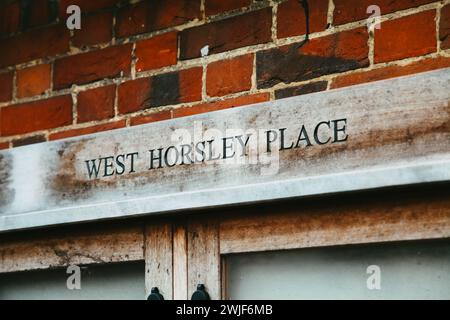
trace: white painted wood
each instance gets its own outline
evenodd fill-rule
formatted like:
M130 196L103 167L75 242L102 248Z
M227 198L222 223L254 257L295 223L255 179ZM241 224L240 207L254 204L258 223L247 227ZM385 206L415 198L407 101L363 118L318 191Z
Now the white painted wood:
M268 200L394 186L450 180L450 68L438 71L270 102L155 123L59 141L22 147L0 152L0 232L35 227L189 209L258 202ZM279 162L272 162L278 169L267 175L268 163L234 165L209 162L201 164L178 165L149 171L149 149L165 148L176 143L171 139L178 128L193 135L201 122L199 133L214 127L224 133L227 129L260 130L275 130L286 128L286 142L295 141L303 123L312 137L314 128L320 121L346 119L347 141L280 151ZM85 160L138 152L134 173L89 180ZM323 125L319 135L320 140L327 138Z

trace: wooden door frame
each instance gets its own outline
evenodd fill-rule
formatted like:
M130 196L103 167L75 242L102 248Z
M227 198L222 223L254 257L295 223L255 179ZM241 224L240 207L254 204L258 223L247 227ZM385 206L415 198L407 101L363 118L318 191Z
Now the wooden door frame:
M414 190L371 192L312 199L295 200L261 205L231 208L219 210L207 210L199 213L145 218L135 221L95 224L54 229L43 232L39 230L25 233L0 235L0 273L64 267L73 264L96 264L145 260L145 284L147 295L152 287L158 287L166 300L189 300L198 283L204 284L211 298L216 299L226 298L226 256L231 254L316 247L399 241L450 238L450 188L446 185Z

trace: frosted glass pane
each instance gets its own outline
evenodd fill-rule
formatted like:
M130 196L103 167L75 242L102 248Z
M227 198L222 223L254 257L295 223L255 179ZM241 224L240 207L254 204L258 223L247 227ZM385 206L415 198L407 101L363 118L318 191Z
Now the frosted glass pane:
M137 300L145 298L145 269L144 262L135 262L131 263L121 263L81 267L81 290L67 290L66 280L71 275L66 273L66 269L45 270L4 274L0 274L0 299L29 299L33 300L38 299L46 300L50 299L63 300L72 300L76 299L87 300L96 299L105 300L110 299L115 300L128 299Z
M417 242L407 242L371 245L331 247L231 255L226 257L227 267L227 289L229 299L450 299L450 241ZM380 290L368 289L367 280L371 275L367 273L367 267L373 265L380 266Z

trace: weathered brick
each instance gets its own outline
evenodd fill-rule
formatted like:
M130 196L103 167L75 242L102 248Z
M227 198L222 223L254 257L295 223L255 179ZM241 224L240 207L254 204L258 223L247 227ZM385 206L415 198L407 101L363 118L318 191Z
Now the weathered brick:
M20 5L17 1L0 7L0 37L13 33L18 31L20 27Z
M97 120L101 120L111 118L114 116L114 106L116 86L114 85L108 85L110 86L101 87L85 91L78 93L77 106L78 121L79 123Z
M90 52L67 57L57 60L54 65L54 88L59 89L69 87L73 84L83 84L98 80L105 78L112 78L121 75L126 76L130 74L131 64L131 43L126 45L116 46Z
M251 0L225 0L227 1L221 0L206 0L205 3L205 11L207 16L215 15L221 13L248 6L249 5L251 4Z
M258 93L260 94L247 95L235 98L213 102L200 104L188 107L189 106L174 109L172 112L173 114L173 118L181 117L210 112L242 106L247 105L265 102L270 100L270 95L267 93Z
M281 38L306 34L306 22L305 12L299 0L289 0L278 5L277 24L277 34L278 38ZM309 3L310 17L310 32L317 32L325 30L327 27L328 6L329 2L328 0L315 0Z
M154 122L166 120L171 119L171 110L163 110L165 111L161 111L154 113L150 114L136 117L132 118L130 122L131 126L139 125Z
M201 67L196 67L194 68L182 70L178 72L178 81L179 85L178 98L173 100L178 100L178 103L192 102L201 100L202 80L202 75L203 71ZM166 86L164 85L155 86L158 81L153 81L155 90L159 87L160 90ZM155 78L161 82L165 78L163 74L161 77L157 76ZM165 101L166 96L162 95L161 100ZM169 97L168 100L172 100ZM170 85L170 81L168 84Z
M388 21L382 23L380 29L375 29L375 36L374 59L376 63L398 60L410 57L423 55L437 51L436 30L436 24L435 20L436 10L428 11Z
M46 100L42 100L15 105L11 105L6 107L0 108L0 135L5 136L21 134L64 126L72 123L72 99L70 95L51 98Z
M200 17L200 0L149 0L127 6L120 9L117 16L116 33L117 37L125 37L142 33L159 30L183 24Z
M74 36L72 40L73 44L78 47L83 47L111 41L112 37L113 19L113 14L110 12L102 12L97 14L89 15L84 15L82 18L82 29L74 31Z
M42 28L34 29L13 37L2 40L2 48L0 51L0 67L4 67L17 64L41 58L54 56L54 55L67 52L69 49L69 31L65 25L60 24Z
M4 102L9 101L12 99L13 87L13 72L9 72L5 73L0 73L0 102Z
M367 29L364 27L347 31L320 38L312 39L300 48L295 44L269 50L258 52L256 57L257 69L257 78L258 88L268 88L273 86L278 83L287 83L303 81L325 75L340 72L361 68L369 65L368 54L369 49L367 44L368 36Z
M64 18L68 17L67 10L68 6L72 5L76 5L80 7L82 13L87 13L103 9L110 8L117 6L123 0L94 0L96 1L90 0L59 0L59 14L60 18Z
M429 3L435 2L437 0L394 0L396 1L388 0L358 0L358 4L356 5L354 0L334 0L335 7L334 12L334 17L333 24L338 25L369 18L371 14L366 13L368 7L372 5L376 5L380 7L382 16L397 11L420 6Z
M108 131L123 128L127 125L125 120L121 120L119 121L103 124L87 127L68 130L50 134L48 139L52 141L57 140L78 136L86 135L104 131Z
M441 49L450 49L450 4L447 5L441 9L441 13L439 29L440 30L439 34L441 43Z
M158 106L171 105L201 100L202 74L202 67L198 67L159 75L148 78L143 78L123 83L119 86L118 99L120 113L128 113Z
M151 78L142 78L130 81L121 84L118 89L118 108L120 113L129 113L145 109L151 107L151 97L152 91L151 82L152 82Z
M323 91L327 89L328 82L326 81L317 81L319 82L315 82L302 85L288 88L280 89L275 91L275 98L278 99L288 98L289 97L301 95L317 92Z
M354 73L337 77L331 82L331 88L338 88L353 85L381 80L428 71L443 68L450 67L450 58L446 57L440 57L438 58L426 59L418 61L405 65L400 66L398 65L392 66Z
M4 142L0 143L0 150L8 149L9 147L9 142Z
M271 29L272 21L271 8L266 8L223 20L183 30L180 36L180 59L184 60L195 58L202 56L200 51L204 46L209 46L209 54L213 54L228 51L242 47L264 43L271 41Z
M12 142L14 148L17 147L29 145L39 143L45 142L46 140L46 139L45 135L44 135L40 134L42 135L37 135L25 138L14 140Z
M207 66L206 86L207 94L210 96L221 96L233 93L250 90L251 89L252 81L254 54L248 54L240 57L227 60L214 62Z
M140 41L136 43L136 55L138 59L136 65L137 71L142 71L155 69L176 64L177 62L177 32L170 32L156 36L146 40Z
M17 91L17 97L21 98L25 97L29 97L42 94L46 92L50 88L51 76L51 66L48 64L43 64L34 66L23 69L17 71L16 79Z
M55 21L57 16L57 8L56 3L46 0L34 0L32 1L27 1L26 6L22 9L27 13L22 16L24 17L23 22L23 27L25 28L34 27L47 24Z

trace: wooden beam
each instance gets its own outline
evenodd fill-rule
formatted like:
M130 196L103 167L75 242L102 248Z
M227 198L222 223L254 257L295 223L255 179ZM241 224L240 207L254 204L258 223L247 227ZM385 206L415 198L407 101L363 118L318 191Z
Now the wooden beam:
M9 239L4 237L0 243L0 273L61 267L66 267L70 265L100 264L105 263L143 260L143 236L142 227L104 228L104 226L95 230L83 231L69 231L65 234L59 232L55 235L51 235L51 232L47 232L43 235L35 232L32 232L25 237L14 237L14 239Z
M450 193L437 187L426 194L410 191L402 193L395 192L391 195L384 193L381 196L377 193L352 196L342 196L342 199L330 198L325 198L315 201L306 201L290 202L286 205L281 205L243 209L247 214L224 219L220 225L220 250L221 254L316 247L391 241L418 240L450 237ZM449 189L447 185L443 187Z

